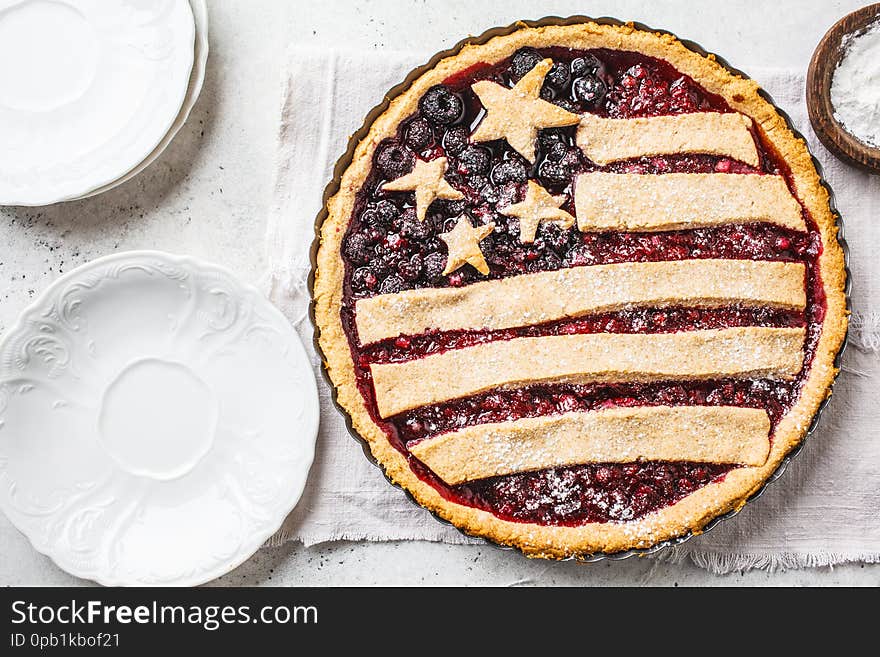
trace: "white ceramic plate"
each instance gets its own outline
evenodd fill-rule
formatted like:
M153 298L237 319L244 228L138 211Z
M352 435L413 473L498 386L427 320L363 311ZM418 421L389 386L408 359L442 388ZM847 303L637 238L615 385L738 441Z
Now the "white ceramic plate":
M86 198L103 193L128 181L138 175L158 158L164 151L189 118L191 112L200 94L204 82L209 51L209 26L206 0L189 0L195 21L195 42L194 61L186 97L178 115L171 128L156 148L140 163L134 168L118 179L86 194L78 198Z
M301 496L312 460L319 416L316 386L306 352L286 318L254 289L237 282L227 270L188 258L153 252L129 252L93 261L60 278L25 312L0 343L0 507L33 544L71 574L109 585L197 585L226 573L252 555L279 526Z
M193 11L186 0L0 0L0 205L41 205L77 198L118 179L148 157L171 129L185 100L193 66L195 29Z

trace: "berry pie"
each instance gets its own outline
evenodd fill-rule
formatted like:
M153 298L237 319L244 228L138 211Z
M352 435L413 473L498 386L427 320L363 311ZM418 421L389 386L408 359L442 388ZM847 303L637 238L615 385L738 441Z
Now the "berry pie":
M700 530L715 517L742 506L804 438L836 375L834 362L846 333L845 264L829 199L806 146L751 80L741 78L670 36L627 26L586 23L521 28L461 47L435 62L387 104L351 151L321 226L314 285L314 311L321 350L340 405L391 480L408 490L418 503L470 534L518 548L528 555L555 558L646 548Z

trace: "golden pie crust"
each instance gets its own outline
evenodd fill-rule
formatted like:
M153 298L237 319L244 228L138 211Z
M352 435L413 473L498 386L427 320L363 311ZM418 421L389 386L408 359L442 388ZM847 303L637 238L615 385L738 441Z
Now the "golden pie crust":
M578 227L581 232L596 231L659 231L754 222L772 223L798 231L807 230L801 207L791 194L783 177L775 175L679 173L645 176L638 174L593 172L580 174L576 179L575 200Z
M577 130L577 144L590 160L601 166L616 161L647 156L680 153L706 153L740 160L756 168L760 165L758 151L750 130L752 123L747 117L736 113L698 112L685 114L623 119L603 118L588 113L582 117Z
M445 482L452 485L506 474L588 463L630 463L638 461L683 461L713 463L735 463L750 466L763 466L769 453L770 420L765 410L753 408L696 405L624 407L524 418L496 423L472 425L409 445L409 450Z
M799 262L716 259L695 259L678 261L630 262L565 268L476 282L461 288L423 288L359 299L356 303L356 322L360 343L367 344L401 335L416 335L432 330L496 330L636 307L687 306L718 307L735 303L744 306L763 306L803 310L807 304L804 284L805 266Z
M351 418L353 429L365 440L390 479L410 492L418 503L469 534L516 547L531 557L560 558L650 547L666 539L699 532L712 519L742 506L772 475L786 455L803 440L821 403L829 394L837 371L834 363L847 331L844 254L837 240L838 227L827 194L804 141L794 135L776 109L760 96L756 81L735 76L709 56L698 55L669 34L652 32L627 25L608 25L586 22L566 25L524 26L511 33L495 36L480 44L468 43L413 80L409 87L392 100L356 147L350 164L341 176L338 192L327 201L327 216L320 229L314 285L314 315L327 372L337 391L337 402ZM339 251L354 208L355 195L371 169L374 151L379 142L394 134L400 122L416 112L419 98L432 86L475 64L500 62L525 45L538 48L557 46L584 50L600 48L634 51L666 61L710 92L723 96L732 109L752 118L757 129L789 166L796 194L819 227L823 249L818 261L826 299L826 313L816 352L797 404L779 421L765 465L731 470L722 480L704 486L677 502L632 522L591 523L578 526L552 526L503 520L487 511L451 502L412 472L404 456L390 444L382 429L372 420L356 383L351 353L340 315L343 293L344 264Z
M645 382L680 379L759 378L794 379L802 369L805 332L803 328L736 327L721 329L695 330L666 333L594 333L517 338L493 341L443 352L399 363L373 364L371 368L378 410L383 419L422 406L451 400L502 387L517 387L531 383Z

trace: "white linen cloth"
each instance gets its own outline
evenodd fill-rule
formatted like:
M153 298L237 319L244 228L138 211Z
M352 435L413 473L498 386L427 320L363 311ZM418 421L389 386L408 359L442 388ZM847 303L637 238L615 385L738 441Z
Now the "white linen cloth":
M718 573L752 567L777 568L835 564L850 561L880 562L880 405L876 402L880 379L880 241L880 177L866 175L837 161L816 140L806 115L803 73L746 66L745 70L761 83L793 120L824 167L846 227L853 281L851 341L833 397L816 432L779 482L770 485L762 497L746 506L739 516L673 550L663 552L663 559L689 559ZM408 52L322 51L292 48L286 65L280 118L276 186L266 239L268 270L264 281L266 293L296 325L312 357L320 394L322 416L315 461L301 502L269 544L298 539L306 544L345 539L389 540L412 539L466 543L471 540L409 501L403 492L390 486L348 432L341 414L333 405L330 388L322 376L307 312L309 296L306 284L314 222L336 160L345 152L350 135L360 127L368 111L413 68L428 59Z

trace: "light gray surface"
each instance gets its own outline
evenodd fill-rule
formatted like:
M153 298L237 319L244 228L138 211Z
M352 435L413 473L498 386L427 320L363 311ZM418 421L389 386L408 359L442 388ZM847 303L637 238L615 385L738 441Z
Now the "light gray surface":
M644 0L565 2L449 0L442 2L392 0L313 3L296 0L211 0L211 56L204 90L192 117L164 155L138 178L97 198L39 209L0 208L0 334L32 298L60 273L97 256L124 249L153 248L194 255L227 265L245 280L256 281L263 266L263 232L272 183L275 127L282 56L288 43L421 51L427 55L456 43L461 37L522 18L584 13L636 20L672 31L726 57L735 66L763 65L805 68L815 45L834 20L865 3L854 1L779 1L663 2ZM341 543L307 548L294 544L260 552L217 584L479 584L664 585L751 584L755 585L844 584L880 585L880 566L847 566L769 574L761 571L717 577L690 565L667 565L644 559L592 565L538 563L493 548L414 543ZM33 550L25 539L0 516L0 585L42 585L78 583Z

